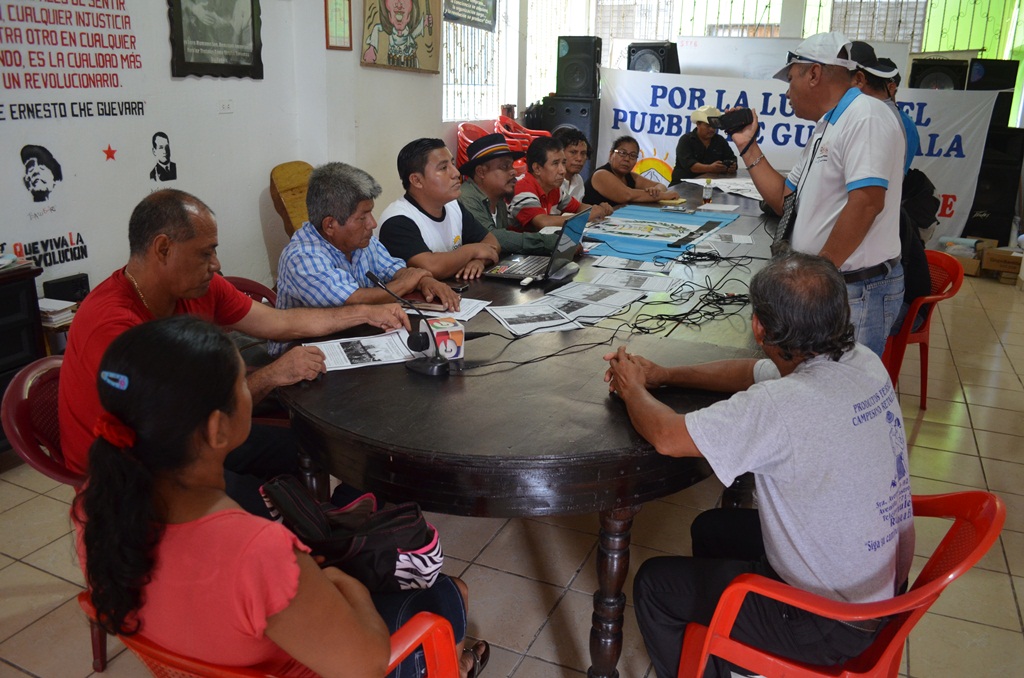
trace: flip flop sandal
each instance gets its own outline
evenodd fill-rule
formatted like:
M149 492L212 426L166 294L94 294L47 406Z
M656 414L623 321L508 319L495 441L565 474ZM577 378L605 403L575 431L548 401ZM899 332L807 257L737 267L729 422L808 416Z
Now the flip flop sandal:
M467 672L467 678L476 678L488 664L490 656L490 649L489 644L485 641L481 640L474 644L472 648L463 648L463 654L469 653L473 660L473 667Z

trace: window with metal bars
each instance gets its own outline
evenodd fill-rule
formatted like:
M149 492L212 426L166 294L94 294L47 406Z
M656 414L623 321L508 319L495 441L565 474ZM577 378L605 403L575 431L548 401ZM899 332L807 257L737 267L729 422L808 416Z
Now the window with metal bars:
M852 40L892 42L909 42L911 51L921 51L928 0L832 0L828 27L818 26L820 30L840 31ZM824 2L819 6L824 8Z
M500 105L515 102L518 77L518 59L516 51L518 47L518 0L497 0L497 18L494 32L451 22L444 21L444 56L442 60L442 79L443 120L451 121L492 119L500 115Z

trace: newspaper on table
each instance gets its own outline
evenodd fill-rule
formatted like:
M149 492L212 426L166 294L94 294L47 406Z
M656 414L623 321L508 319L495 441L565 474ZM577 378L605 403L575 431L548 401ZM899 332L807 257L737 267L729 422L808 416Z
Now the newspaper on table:
M587 324L594 324L602 319L621 311L621 307L616 307L548 295L526 305L547 305L566 314L570 319Z
M534 333L583 329L582 325L569 317L563 312L547 304L528 304L513 306L488 306L487 311L513 334L521 335Z
M408 332L403 328L372 336L339 339L317 342L311 342L303 345L317 347L324 353L326 360L326 367L328 371L352 369L369 366L405 362L421 355L413 352L407 347Z
M734 244L753 244L753 239L751 235L738 234L716 233L709 236L708 240Z
M761 200L761 195L757 190L752 179L748 178L733 177L729 178L715 179L712 186L725 192L757 200ZM706 184L706 179L683 179L684 182L696 185L703 186Z
M452 317L461 322L467 322L477 315L481 311L492 302L468 298L462 298L460 302L460 309L458 312L446 311L421 311L425 317Z
M597 267L622 269L627 270L636 270L652 272L659 272L668 273L673 267L675 262L651 262L612 256L598 256L592 264Z
M610 270L603 272L592 281L592 285L650 292L670 292L682 284L681 280L667 276L636 271Z
M643 292L614 289L593 284L580 282L572 282L551 291L548 295L586 303L599 304L617 309L624 307L640 299L644 296Z

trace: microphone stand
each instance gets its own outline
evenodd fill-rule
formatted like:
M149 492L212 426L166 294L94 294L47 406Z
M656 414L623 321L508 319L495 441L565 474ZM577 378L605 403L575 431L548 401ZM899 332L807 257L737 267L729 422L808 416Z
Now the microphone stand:
M376 286L380 288L397 300L400 305L416 314L422 321L430 335L434 348L434 357L421 357L405 362L406 368L411 371L430 376L447 376L450 371L450 361L440 353L436 336L427 318L415 305L393 293L380 279L376 274L371 271L367 273L367 278Z

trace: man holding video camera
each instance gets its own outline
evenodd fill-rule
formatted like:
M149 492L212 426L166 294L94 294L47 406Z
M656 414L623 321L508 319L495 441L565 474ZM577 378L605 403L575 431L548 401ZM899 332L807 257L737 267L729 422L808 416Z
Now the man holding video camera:
M783 216L779 235L790 241L793 250L820 255L832 261L840 270L846 282L857 340L881 356L887 336L902 303L904 282L900 258L899 218L905 142L898 118L880 101L861 93L851 82L857 65L850 57L851 42L842 34L837 32L813 35L789 53L786 65L774 76L789 83L788 98L797 117L818 122L812 136L793 169L785 177L771 166L756 142L759 129L756 113L752 112L752 122L731 134L759 192L771 208Z

